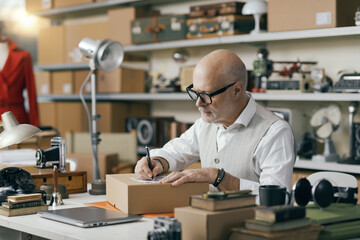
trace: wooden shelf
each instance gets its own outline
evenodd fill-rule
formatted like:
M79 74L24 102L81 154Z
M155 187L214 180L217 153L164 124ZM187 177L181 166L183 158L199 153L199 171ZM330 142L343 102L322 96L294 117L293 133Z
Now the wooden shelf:
M258 101L324 101L342 101L346 102L353 101L360 101L360 94L336 93L315 93L285 94L276 94L256 93L252 93L253 97ZM97 94L97 100L102 101L192 101L186 93L119 93L112 93L110 94ZM78 94L71 95L38 95L38 102L55 101L79 101L80 99ZM90 100L90 95L84 95L86 100Z

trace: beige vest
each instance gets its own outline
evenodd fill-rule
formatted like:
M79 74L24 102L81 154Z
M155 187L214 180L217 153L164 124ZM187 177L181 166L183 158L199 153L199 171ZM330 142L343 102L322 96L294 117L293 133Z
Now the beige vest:
M245 179L257 182L259 182L259 175L255 174L253 170L253 156L258 144L269 128L274 122L281 119L274 114L260 105L256 103L256 112L246 128L242 124L238 129L238 131L226 145L218 153L216 144L217 126L211 123L205 123L200 132L200 159L202 168L224 168L224 171L240 179ZM210 184L210 191L217 191L217 189Z

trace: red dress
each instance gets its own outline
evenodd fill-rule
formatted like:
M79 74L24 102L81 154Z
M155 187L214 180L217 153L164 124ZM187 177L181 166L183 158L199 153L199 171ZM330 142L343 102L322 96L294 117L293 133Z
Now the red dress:
M20 123L29 123L36 126L39 126L39 119L34 78L32 61L29 52L21 49L13 42L7 38L9 46L9 52L8 57L3 68L0 72L0 114L9 111L11 111L19 122ZM26 87L29 104L29 113L26 112L24 105L23 91Z

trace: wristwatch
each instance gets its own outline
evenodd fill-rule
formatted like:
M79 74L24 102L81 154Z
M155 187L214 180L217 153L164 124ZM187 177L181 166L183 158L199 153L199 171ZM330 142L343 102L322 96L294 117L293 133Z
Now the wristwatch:
M214 187L216 187L220 184L223 179L225 175L225 172L223 168L219 169L218 168L218 173L214 183L213 184Z

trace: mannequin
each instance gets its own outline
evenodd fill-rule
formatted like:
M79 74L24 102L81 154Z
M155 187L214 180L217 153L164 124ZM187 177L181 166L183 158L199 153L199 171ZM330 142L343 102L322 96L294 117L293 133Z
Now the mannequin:
M12 112L20 124L25 123L29 123L38 127L39 123L38 108L37 104L34 78L32 61L29 52L21 49L13 42L9 38L2 36L0 27L0 115L5 112L10 111ZM27 113L25 109L23 94L24 89L26 89L29 103L29 112Z

